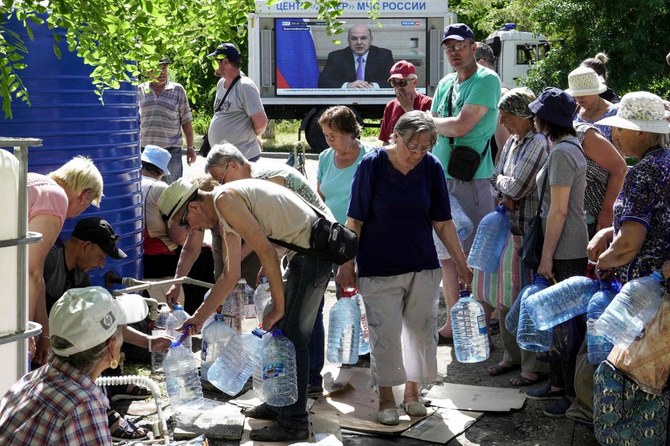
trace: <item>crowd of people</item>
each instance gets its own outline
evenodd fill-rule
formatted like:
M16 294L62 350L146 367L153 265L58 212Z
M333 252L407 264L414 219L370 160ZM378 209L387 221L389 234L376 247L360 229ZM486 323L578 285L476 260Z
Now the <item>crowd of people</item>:
M419 390L437 377L437 346L453 342L453 321L437 326L440 291L449 310L466 287L483 303L488 319L494 310L503 320L533 273L556 282L589 273L589 263L602 275L615 275L622 283L662 270L670 255L670 124L663 99L648 92L630 92L621 98L605 85L604 54L586 60L567 76L568 90L549 87L537 95L527 88L504 88L491 66L492 54L465 23L445 27L441 44L453 72L442 78L432 98L416 92L416 68L408 61L395 62L383 76L397 96L386 106L377 149L362 143L356 115L347 106L331 106L318 119L329 148L319 156L316 188L292 167L260 159L267 120L256 85L240 72L241 54L232 43L221 44L210 56L219 82L205 149L207 176L193 181L182 178L182 131L186 139L188 164L194 161L192 117L182 86L167 79L167 59L160 60L160 71L138 89L141 120L144 278L191 276L215 284L206 300L200 291L184 289L186 309L191 315L180 328L192 335L200 332L209 316L227 299L242 276L255 285L260 272L267 277L273 302L263 316L263 329L280 328L296 348L298 395L296 403L280 408L264 404L243 411L246 416L276 421L270 426L250 432L256 441L296 441L308 438L307 397L321 395L325 337L323 325L324 293L331 274L335 276L338 298L343 288L357 288L363 299L370 331L371 376L378 392L378 423L397 426L400 409L413 418L427 414ZM106 257L123 258L114 229L104 219L80 219L69 241L58 240L65 219L76 217L103 198L103 177L89 158L77 157L49 175L28 174L29 229L44 234L41 242L30 245L29 318L42 323L43 333L30 349L37 369L24 377L0 400L0 439L13 443L109 444L112 437L133 441L147 434L115 413L94 381L105 369L117 367L122 341L153 351L167 351L170 337L149 335L124 325L141 320L147 313L137 299L111 297L105 290L89 286L87 271L105 264ZM543 413L592 422L594 366L584 360L586 323L578 316L554 328L554 347L543 355L521 349L504 324L500 324L504 358L487 371L493 376L520 370L508 383L514 387L537 385L526 392L529 398L552 400ZM455 200L475 226L499 204L506 208L511 227L496 274L473 270L466 261L475 233L460 241L451 214ZM338 266L310 250L311 226L320 217L343 224L359 236L356 259ZM539 211L544 239L539 266L532 270L518 256L529 223ZM372 36L367 27L351 27L348 38L361 65L373 54ZM116 394L137 398L149 396L144 389L123 386ZM468 150L478 155L476 164L463 164L457 153ZM177 304L181 289L177 284L166 293L169 305ZM396 401L392 387L404 385L403 402ZM204 243L203 230L212 230L212 245ZM624 156L638 161L628 169ZM338 87L348 79L327 80Z

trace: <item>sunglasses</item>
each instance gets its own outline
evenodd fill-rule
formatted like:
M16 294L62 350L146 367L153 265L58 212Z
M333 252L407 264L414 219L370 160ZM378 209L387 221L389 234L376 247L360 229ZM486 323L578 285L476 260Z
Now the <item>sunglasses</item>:
M392 79L391 82L390 82L393 87L405 87L409 84L412 79Z

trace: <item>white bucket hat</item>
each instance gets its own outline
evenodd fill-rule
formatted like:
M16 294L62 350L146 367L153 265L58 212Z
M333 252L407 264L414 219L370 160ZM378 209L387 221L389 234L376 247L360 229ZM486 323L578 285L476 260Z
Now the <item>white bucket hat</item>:
M166 222L168 229L172 223L172 218L175 214L189 199L198 190L198 183L193 183L183 178L179 178L165 189L162 193L158 201L158 206L161 213Z
M96 286L91 287L70 289L55 303L50 313L49 319L50 335L62 338L71 343L71 347L64 349L52 348L55 354L65 357L90 349L104 342L115 334L118 326L138 322L147 317L148 309L145 299L138 295L122 295L115 298L104 288Z
M569 89L564 90L569 94L575 97L593 95L597 95L607 90L607 88L602 79L593 69L585 67L579 67L571 72L568 76Z
M141 155L141 160L154 165L163 171L164 175L170 175L168 168L168 164L171 157L170 152L165 149L155 145L146 145Z
M667 115L661 98L651 93L643 91L629 93L623 96L619 105L616 116L610 116L595 123L597 124L626 129L653 133L666 134L670 133L670 124L667 119Z

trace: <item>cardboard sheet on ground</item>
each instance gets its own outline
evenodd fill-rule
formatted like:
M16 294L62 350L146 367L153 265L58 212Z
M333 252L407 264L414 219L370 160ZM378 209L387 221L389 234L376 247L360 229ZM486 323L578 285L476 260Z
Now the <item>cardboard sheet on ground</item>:
M185 438L191 438L204 434L210 439L239 440L242 436L245 417L240 412L239 407L223 402L205 398L205 402L200 410L194 413L187 415L181 415L174 430L174 436L176 439Z
M458 410L442 409L438 409L433 415L424 419L413 425L400 435L404 437L419 439L419 440L443 444L447 443L453 438L459 435L467 429L478 419L483 416L483 412L467 412Z
M442 384L444 385L433 386L427 394L425 398L431 401L431 405L449 409L455 409L472 411L493 412L505 412L515 409L521 409L527 397L517 389L509 389L490 387L455 384Z

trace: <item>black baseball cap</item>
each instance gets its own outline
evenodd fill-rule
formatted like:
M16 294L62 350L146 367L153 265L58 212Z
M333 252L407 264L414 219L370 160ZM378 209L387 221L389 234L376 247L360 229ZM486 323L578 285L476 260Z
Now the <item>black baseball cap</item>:
M116 245L118 238L110 224L105 220L98 217L90 217L79 221L72 232L72 236L83 241L89 241L97 245L110 257L116 259L123 259L128 256L120 249Z

